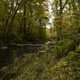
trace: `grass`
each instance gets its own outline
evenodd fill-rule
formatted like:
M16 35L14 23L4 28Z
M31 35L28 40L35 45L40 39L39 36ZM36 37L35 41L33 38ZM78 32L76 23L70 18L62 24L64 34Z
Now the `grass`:
M0 72L1 72L0 75L0 80L80 80L80 76L79 78L80 72L80 59L79 48L78 48L75 50L67 52L67 55L65 56L61 55L63 54L62 52L66 51L64 50L69 50L72 45L73 45L73 41L72 41L68 43L68 40L67 40L60 42L55 45L54 48L51 48L47 51L49 52L45 52L34 54L25 54L24 57L21 58L16 60L13 64L9 65L8 67L1 71ZM65 46L65 42L67 43ZM56 49L55 47L57 47L57 51ZM48 51L53 50L50 52ZM59 54L56 53L58 52ZM62 51L63 49L64 51Z

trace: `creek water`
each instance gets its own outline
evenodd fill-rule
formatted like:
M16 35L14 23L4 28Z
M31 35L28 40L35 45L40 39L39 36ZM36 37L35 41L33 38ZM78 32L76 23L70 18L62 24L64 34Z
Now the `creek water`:
M15 58L19 58L23 56L25 54L32 54L37 53L42 45L40 44L34 45L36 44L26 44L28 45L22 44L21 46L21 44L17 46L6 46L0 47L0 67L13 63L13 60L14 62Z

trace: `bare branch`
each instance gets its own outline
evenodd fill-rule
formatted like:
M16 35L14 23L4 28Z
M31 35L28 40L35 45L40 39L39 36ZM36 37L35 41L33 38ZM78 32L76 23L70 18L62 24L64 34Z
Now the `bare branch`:
M64 9L69 0L66 0L64 4L62 9Z

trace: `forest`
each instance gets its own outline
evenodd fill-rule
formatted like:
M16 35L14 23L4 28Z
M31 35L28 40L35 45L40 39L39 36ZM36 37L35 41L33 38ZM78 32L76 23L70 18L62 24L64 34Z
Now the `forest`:
M0 0L0 80L80 80L80 0Z

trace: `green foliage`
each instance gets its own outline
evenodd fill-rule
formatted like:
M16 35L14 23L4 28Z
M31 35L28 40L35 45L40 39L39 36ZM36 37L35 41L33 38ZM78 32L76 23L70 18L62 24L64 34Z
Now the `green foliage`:
M69 53L69 55L64 59L60 60L57 64L57 65L54 66L51 70L51 71L53 74L54 75L53 79L60 80L79 80L80 79L79 74L80 76L79 72L79 68L80 64L79 63L80 59L78 58L79 54L74 52L73 52ZM52 70L53 70L54 71L52 71ZM76 76L76 74L77 74L77 75Z
M13 42L23 42L32 41L30 42L37 40L35 39L39 39L43 41L45 40L43 39L47 39L45 37L47 36L46 33L45 29L43 29L43 26L45 26L47 22L44 21L47 21L47 18L44 17L47 17L45 13L45 10L42 4L43 4L44 1L42 0L36 1L38 0L26 1L25 3L25 0L21 0L21 2L19 3L17 2L18 0L17 1L13 0L9 1L5 0L6 1L2 0L0 2L1 6L0 4L0 12L1 10L0 17L0 30L2 33L1 32L2 36L6 37L5 38L5 41L12 42L13 39ZM41 30L39 30L40 28L41 26ZM4 44L4 41L2 41L3 42ZM2 38L0 39L2 40ZM14 39L15 37L15 41ZM4 33L6 34L3 34Z
M80 7L78 2L75 0L63 0L65 1L59 0L55 0L54 2L53 0L54 12L54 24L56 31L58 40L57 41L56 39L56 44L50 44L52 45L46 44L44 44L43 49L39 52L37 53L25 54L19 58L16 58L16 51L15 51L10 48L11 49L5 49L9 52L7 53L3 50L0 47L0 67L4 65L2 64L5 62L13 63L0 69L0 80L80 80L80 51L79 47L80 41L80 19L79 15L80 10L79 7ZM21 3L16 3L16 1L18 1L20 2L19 0L1 0L0 3L0 12L1 10L0 17L0 40L1 46L6 45L6 43L10 44L15 43L25 43L30 42L34 43L46 42L47 38L48 38L45 26L47 22L47 16L45 13L44 4L44 0L21 0L21 2ZM15 3L15 7L14 5ZM67 14L67 18L66 16ZM54 42L55 40L54 41L51 42Z
M35 54L25 54L23 58L18 59L12 64L8 67L7 68L3 68L1 71L5 73L3 74L7 76L1 76L0 79L17 80L15 79L20 80L27 80L25 79L32 80L30 79L37 80L44 80L44 79L48 80L52 79L57 80L79 80L80 78L80 69L79 71L80 63L80 57L79 59L80 54L78 52L77 54L77 49L74 51L72 51L68 52L67 56L64 57L63 55L63 57L58 59L58 58L55 57L57 56L52 53L47 53L49 52L44 53L44 51L41 55L41 53L39 54L33 55ZM58 46L62 45L63 42L59 43L56 45ZM59 48L62 49L64 47ZM7 74L7 70L9 70L8 72ZM68 46L67 49L69 48ZM57 50L60 51L59 49Z

